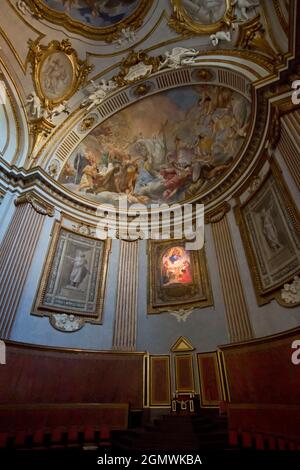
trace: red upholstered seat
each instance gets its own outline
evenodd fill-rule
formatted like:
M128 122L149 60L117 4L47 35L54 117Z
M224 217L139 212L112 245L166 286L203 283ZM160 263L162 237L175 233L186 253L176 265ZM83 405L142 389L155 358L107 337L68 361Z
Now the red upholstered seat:
M286 439L280 438L278 438L278 449L281 450L286 450L287 446L287 444L285 440Z
M244 448L251 448L252 446L252 437L250 433L248 432L242 432L242 443Z
M17 431L15 436L15 440L14 445L19 448L25 446L26 436L27 438L27 432L25 431Z
M63 440L63 435L65 431L65 428L63 427L56 427L58 428L54 428L51 434L51 447L56 448L60 448L64 447Z
M8 438L8 433L2 432L0 434L0 448L2 448L2 449L6 447Z
M43 429L39 429L41 430L36 430L33 435L33 443L34 447L43 447L44 443L45 433L46 431Z
M276 440L273 436L269 436L268 438L268 442L269 450L276 450Z
M95 441L95 431L96 431L94 426L86 426L84 429L84 443L94 443Z
M111 433L109 429L105 427L103 429L102 427L100 433L100 437L99 446L102 447L107 447L111 446Z
M78 426L70 426L67 430L67 436L68 434L67 441L68 442L67 445L69 447L77 447L79 444L79 432L80 430Z
M237 431L231 430L229 432L229 445L232 446L238 446L238 435Z
M264 450L264 439L263 435L259 434L256 434L255 437L255 446L257 450Z

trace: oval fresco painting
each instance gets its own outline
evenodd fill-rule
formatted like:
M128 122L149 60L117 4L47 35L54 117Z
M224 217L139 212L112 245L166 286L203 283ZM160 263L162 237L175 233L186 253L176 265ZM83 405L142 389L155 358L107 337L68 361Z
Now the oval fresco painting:
M226 11L227 7L226 0L182 0L181 3L186 13L193 21L208 25L217 22L222 19Z
M129 17L136 9L139 6L140 0L42 0L43 4L59 13L65 13L73 20L78 21L87 26L102 28L110 27L121 21L122 21Z
M197 196L211 185L232 166L242 148L250 122L251 104L241 95L227 88L213 85L196 85L168 90L137 102L119 112L95 128L72 154L66 163L59 178L59 182L73 192L99 203L115 204L121 194L127 196L128 203L169 203L180 202Z

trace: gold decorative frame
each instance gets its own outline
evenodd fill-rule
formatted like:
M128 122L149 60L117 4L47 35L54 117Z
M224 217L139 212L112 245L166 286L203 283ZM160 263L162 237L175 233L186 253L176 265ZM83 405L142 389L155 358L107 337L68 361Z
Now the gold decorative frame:
M165 241L148 241L148 314L155 314L177 310L181 308L203 308L213 305L213 297L209 277L205 253L204 248L201 250L190 251L191 260L193 272L193 281L191 284L168 288L161 286L160 281L160 262L165 251L168 247L185 246L185 240L169 240ZM159 295L162 300L158 301Z
M239 226L242 239L256 295L258 305L263 305L269 302L273 299L277 299L281 289L285 283L293 281L293 277L298 273L300 269L299 265L293 272L288 274L285 278L267 288L264 288L260 274L257 255L254 251L252 243L244 217L243 210L247 205L260 191L271 176L275 179L276 187L286 210L286 215L295 232L295 236L300 237L300 216L284 180L280 168L273 159L270 164L270 168L259 187L242 203L238 197L235 209L235 215L237 223Z
M87 76L94 66L88 64L86 60L84 62L78 58L77 52L73 49L69 40L64 38L61 42L54 40L50 42L47 46L41 45L38 42L30 40L28 41L29 47L29 51L27 56L27 60L31 65L33 81L36 92L45 107L50 109L64 101L69 100L74 93L82 86L85 84ZM58 53L62 53L69 63L72 71L71 85L67 89L62 95L55 99L51 99L46 96L43 90L41 82L41 73L46 60L52 55Z
M52 238L44 264L37 294L34 302L32 314L39 316L49 316L61 313L72 315L87 322L101 324L103 315L104 302L106 282L108 263L108 259L111 246L111 241L109 240L103 241L103 250L100 273L98 276L98 283L96 287L98 291L96 295L96 301L95 312L93 314L70 309L66 308L56 307L46 305L43 303L49 279L53 266L60 238L61 230L70 233L74 233L76 236L92 240L98 240L97 238L90 235L83 234L62 226L60 222L56 221L53 229Z
M72 18L67 14L63 12L59 12L47 6L40 0L27 0L34 15L40 19L45 19L55 24L62 25L71 32L87 37L94 40L100 40L110 42L118 38L122 29L127 28L134 30L138 29L143 24L143 20L153 4L153 0L141 0L139 4L133 12L127 17L115 24L110 26L102 27L90 26Z
M169 26L174 29L177 33L189 35L188 34L200 35L203 34L211 34L215 33L220 30L225 26L230 26L234 18L233 8L231 0L224 0L226 3L225 8L225 12L222 18L216 22L211 24L202 24L193 20L188 14L182 4L182 0L170 0L174 11L168 22Z

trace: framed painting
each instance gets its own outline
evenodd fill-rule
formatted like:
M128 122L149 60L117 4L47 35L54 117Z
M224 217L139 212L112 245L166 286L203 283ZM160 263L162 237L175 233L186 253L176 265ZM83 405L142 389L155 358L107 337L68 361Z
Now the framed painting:
M173 13L169 21L169 25L179 33L188 34L211 34L223 29L225 24L229 27L234 18L232 0L209 0L205 1L199 0L170 0L173 7Z
M149 241L148 248L148 313L152 314L157 313L177 310L181 308L188 308L205 307L213 305L213 299L209 279L204 249L200 250L190 251L186 250L185 245L185 241L176 240L172 241Z
M273 161L271 168L258 188L243 204L239 202L236 208L236 217L239 225L242 238L259 305L265 304L275 297L284 284L292 280L295 275L299 273L300 265L300 223L299 214L288 191L277 164Z
M53 237L46 260L33 309L33 315L48 316L59 313L74 315L91 322L102 323L102 318L109 250L110 248L109 241L103 241L93 237L72 231L63 227L57 222L54 229Z
M88 73L92 70L92 66L88 65L88 63L79 59L76 51L73 49L69 40L65 39L60 42L56 40L51 41L47 46L41 45L31 40L29 42L29 47L28 60L31 64L33 80L37 94L46 107L51 108L67 100L76 92L78 88L84 84Z
M121 29L128 28L135 30L141 26L145 16L153 4L153 0L27 0L35 16L45 19L55 24L63 25L68 30L96 40L102 40L110 42L119 36Z

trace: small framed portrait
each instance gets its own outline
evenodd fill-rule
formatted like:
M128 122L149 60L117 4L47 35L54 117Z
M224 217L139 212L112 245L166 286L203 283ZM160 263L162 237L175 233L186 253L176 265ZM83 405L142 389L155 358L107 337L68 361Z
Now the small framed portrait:
M39 288L33 309L33 314L40 315L50 315L57 313L75 315L92 322L101 323L104 300L108 255L110 247L108 241L103 241L90 236L75 232L63 227L58 222L55 227L53 237L46 260Z
M169 21L169 25L179 33L208 34L212 34L222 29L226 25L230 25L233 19L233 6L231 0L215 0L211 1L193 0L170 0L173 7L173 13Z
M175 310L182 308L204 307L213 305L212 295L204 250L188 251L185 247L185 241L173 240L175 241L150 241L148 245L148 314L157 313Z
M37 94L45 106L50 108L57 105L69 99L85 81L88 74L92 68L86 61L81 61L76 52L71 46L70 41L65 39L60 42L55 40L50 42L47 46L41 45L33 41L29 41L29 47L28 60L31 64L34 84Z
M286 282L292 281L295 275L299 273L300 259L300 222L299 215L282 177L281 172L277 165L273 162L269 171L260 185L255 191L243 204L239 203L236 209L236 215L240 230L259 305L266 303L273 299Z

